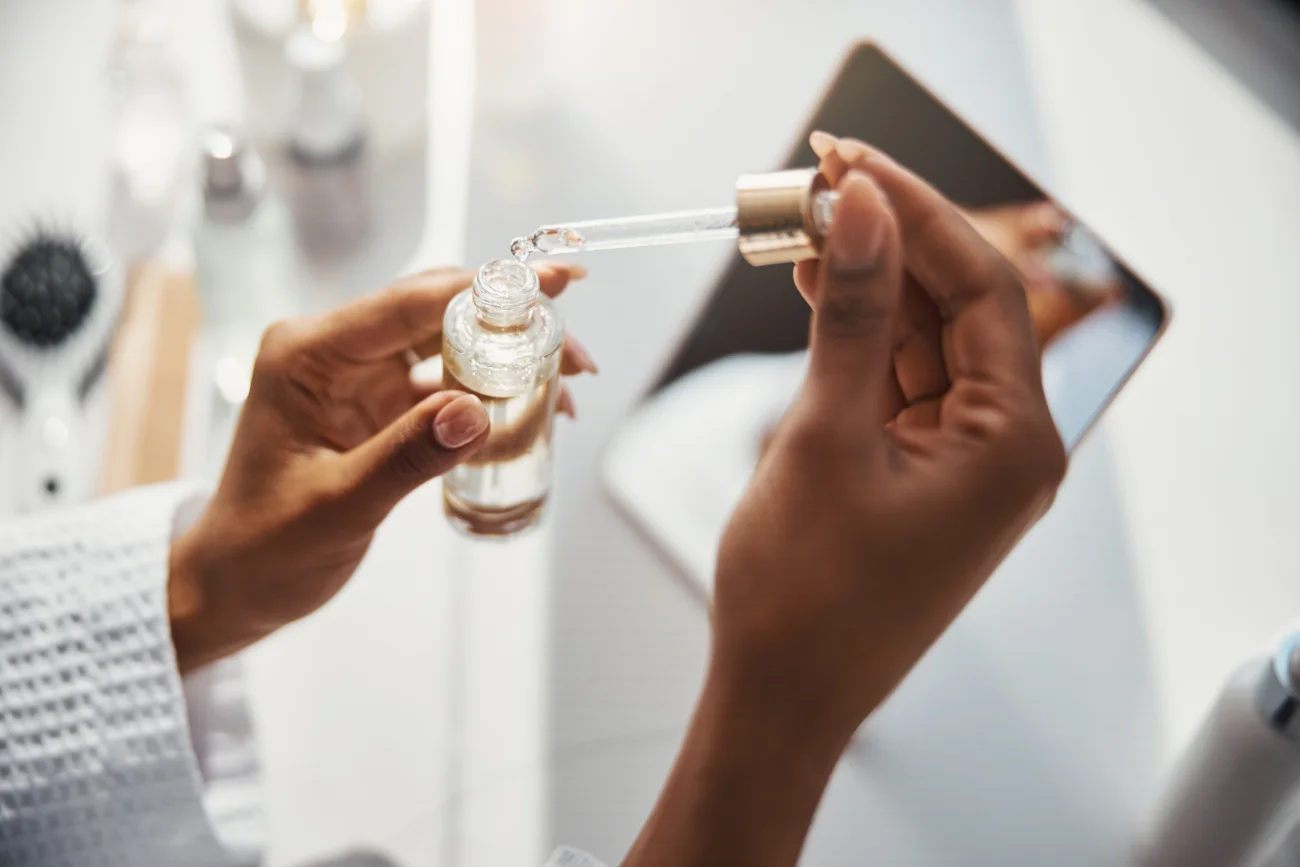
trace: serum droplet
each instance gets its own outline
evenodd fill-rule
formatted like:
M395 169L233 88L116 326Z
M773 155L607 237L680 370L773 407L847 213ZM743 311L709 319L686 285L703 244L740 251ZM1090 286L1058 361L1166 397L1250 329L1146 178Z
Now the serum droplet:
M510 251L513 256L518 262L522 263L526 262L530 254L537 249L529 238L517 238L510 244Z

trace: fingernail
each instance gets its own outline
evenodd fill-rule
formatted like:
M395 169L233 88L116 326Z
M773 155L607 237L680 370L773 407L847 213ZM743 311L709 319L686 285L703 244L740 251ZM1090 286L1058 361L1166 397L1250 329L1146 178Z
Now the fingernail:
M809 142L815 154L821 159L835 149L838 139L834 136L826 132L819 130L811 132Z
M457 398L442 408L435 417L434 428L435 440L446 449L456 449L467 444L482 434L489 424L485 410L477 396L466 394Z
M868 155L870 150L863 142L853 139L839 139L835 148L837 153L842 160L850 165L854 164Z
M600 371L586 348L574 337L570 335L566 339L567 343L565 351L569 354L574 363L582 370L594 375Z
M567 388L562 388L557 403L557 413L565 415L576 421L576 407L571 394Z
M855 272L869 270L875 267L883 251L886 237L887 221L881 194L868 176L858 171L851 171L839 188L840 195L828 243L829 266L837 272Z
M541 279L554 278L563 274L566 282L585 279L589 272L587 267L576 263L558 262L540 262L531 266Z

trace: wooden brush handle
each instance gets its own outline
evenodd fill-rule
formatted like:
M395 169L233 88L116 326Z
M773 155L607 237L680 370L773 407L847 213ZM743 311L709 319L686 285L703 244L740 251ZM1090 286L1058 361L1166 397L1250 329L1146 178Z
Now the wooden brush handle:
M108 427L100 474L101 493L172 480L179 474L187 399L186 393L191 353L199 328L199 306L192 275L158 263L147 262L134 268L128 279L122 320L110 354L108 370L109 406Z

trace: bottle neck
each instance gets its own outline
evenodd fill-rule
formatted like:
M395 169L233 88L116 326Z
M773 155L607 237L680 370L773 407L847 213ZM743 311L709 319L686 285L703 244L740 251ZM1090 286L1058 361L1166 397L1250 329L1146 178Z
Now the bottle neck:
M523 327L529 322L533 308L539 298L540 288L536 273L526 265L512 259L494 260L481 267L472 284L472 299L479 319L487 326L503 330Z

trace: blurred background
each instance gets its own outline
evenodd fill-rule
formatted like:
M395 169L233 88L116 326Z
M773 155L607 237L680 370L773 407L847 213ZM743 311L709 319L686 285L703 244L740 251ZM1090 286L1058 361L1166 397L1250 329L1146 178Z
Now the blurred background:
M71 504L123 488L178 477L216 479L262 327L276 317L329 307L418 268L499 258L513 237L554 221L726 204L738 173L780 167L851 45L872 38L1089 226L1175 308L1173 329L1077 454L1057 505L851 748L828 793L806 852L807 864L1123 864L1136 825L1229 671L1300 615L1293 531L1300 519L1295 322L1300 321L1300 12L1291 0L913 0L617 4L591 0L0 0L0 260L38 250L40 267L67 268L69 243L84 262L51 327L27 327L16 312L0 337L0 517ZM541 531L503 545L472 545L445 527L438 490L420 490L390 517L357 577L330 606L246 654L253 711L261 742L269 865L297 865L359 851L408 867L538 863L556 843L576 844L616 863L651 807L689 715L707 656L707 601L611 504L600 475L604 445L658 374L731 253L705 245L591 255L592 276L559 303L603 371L573 384L582 420L559 431L555 507Z

